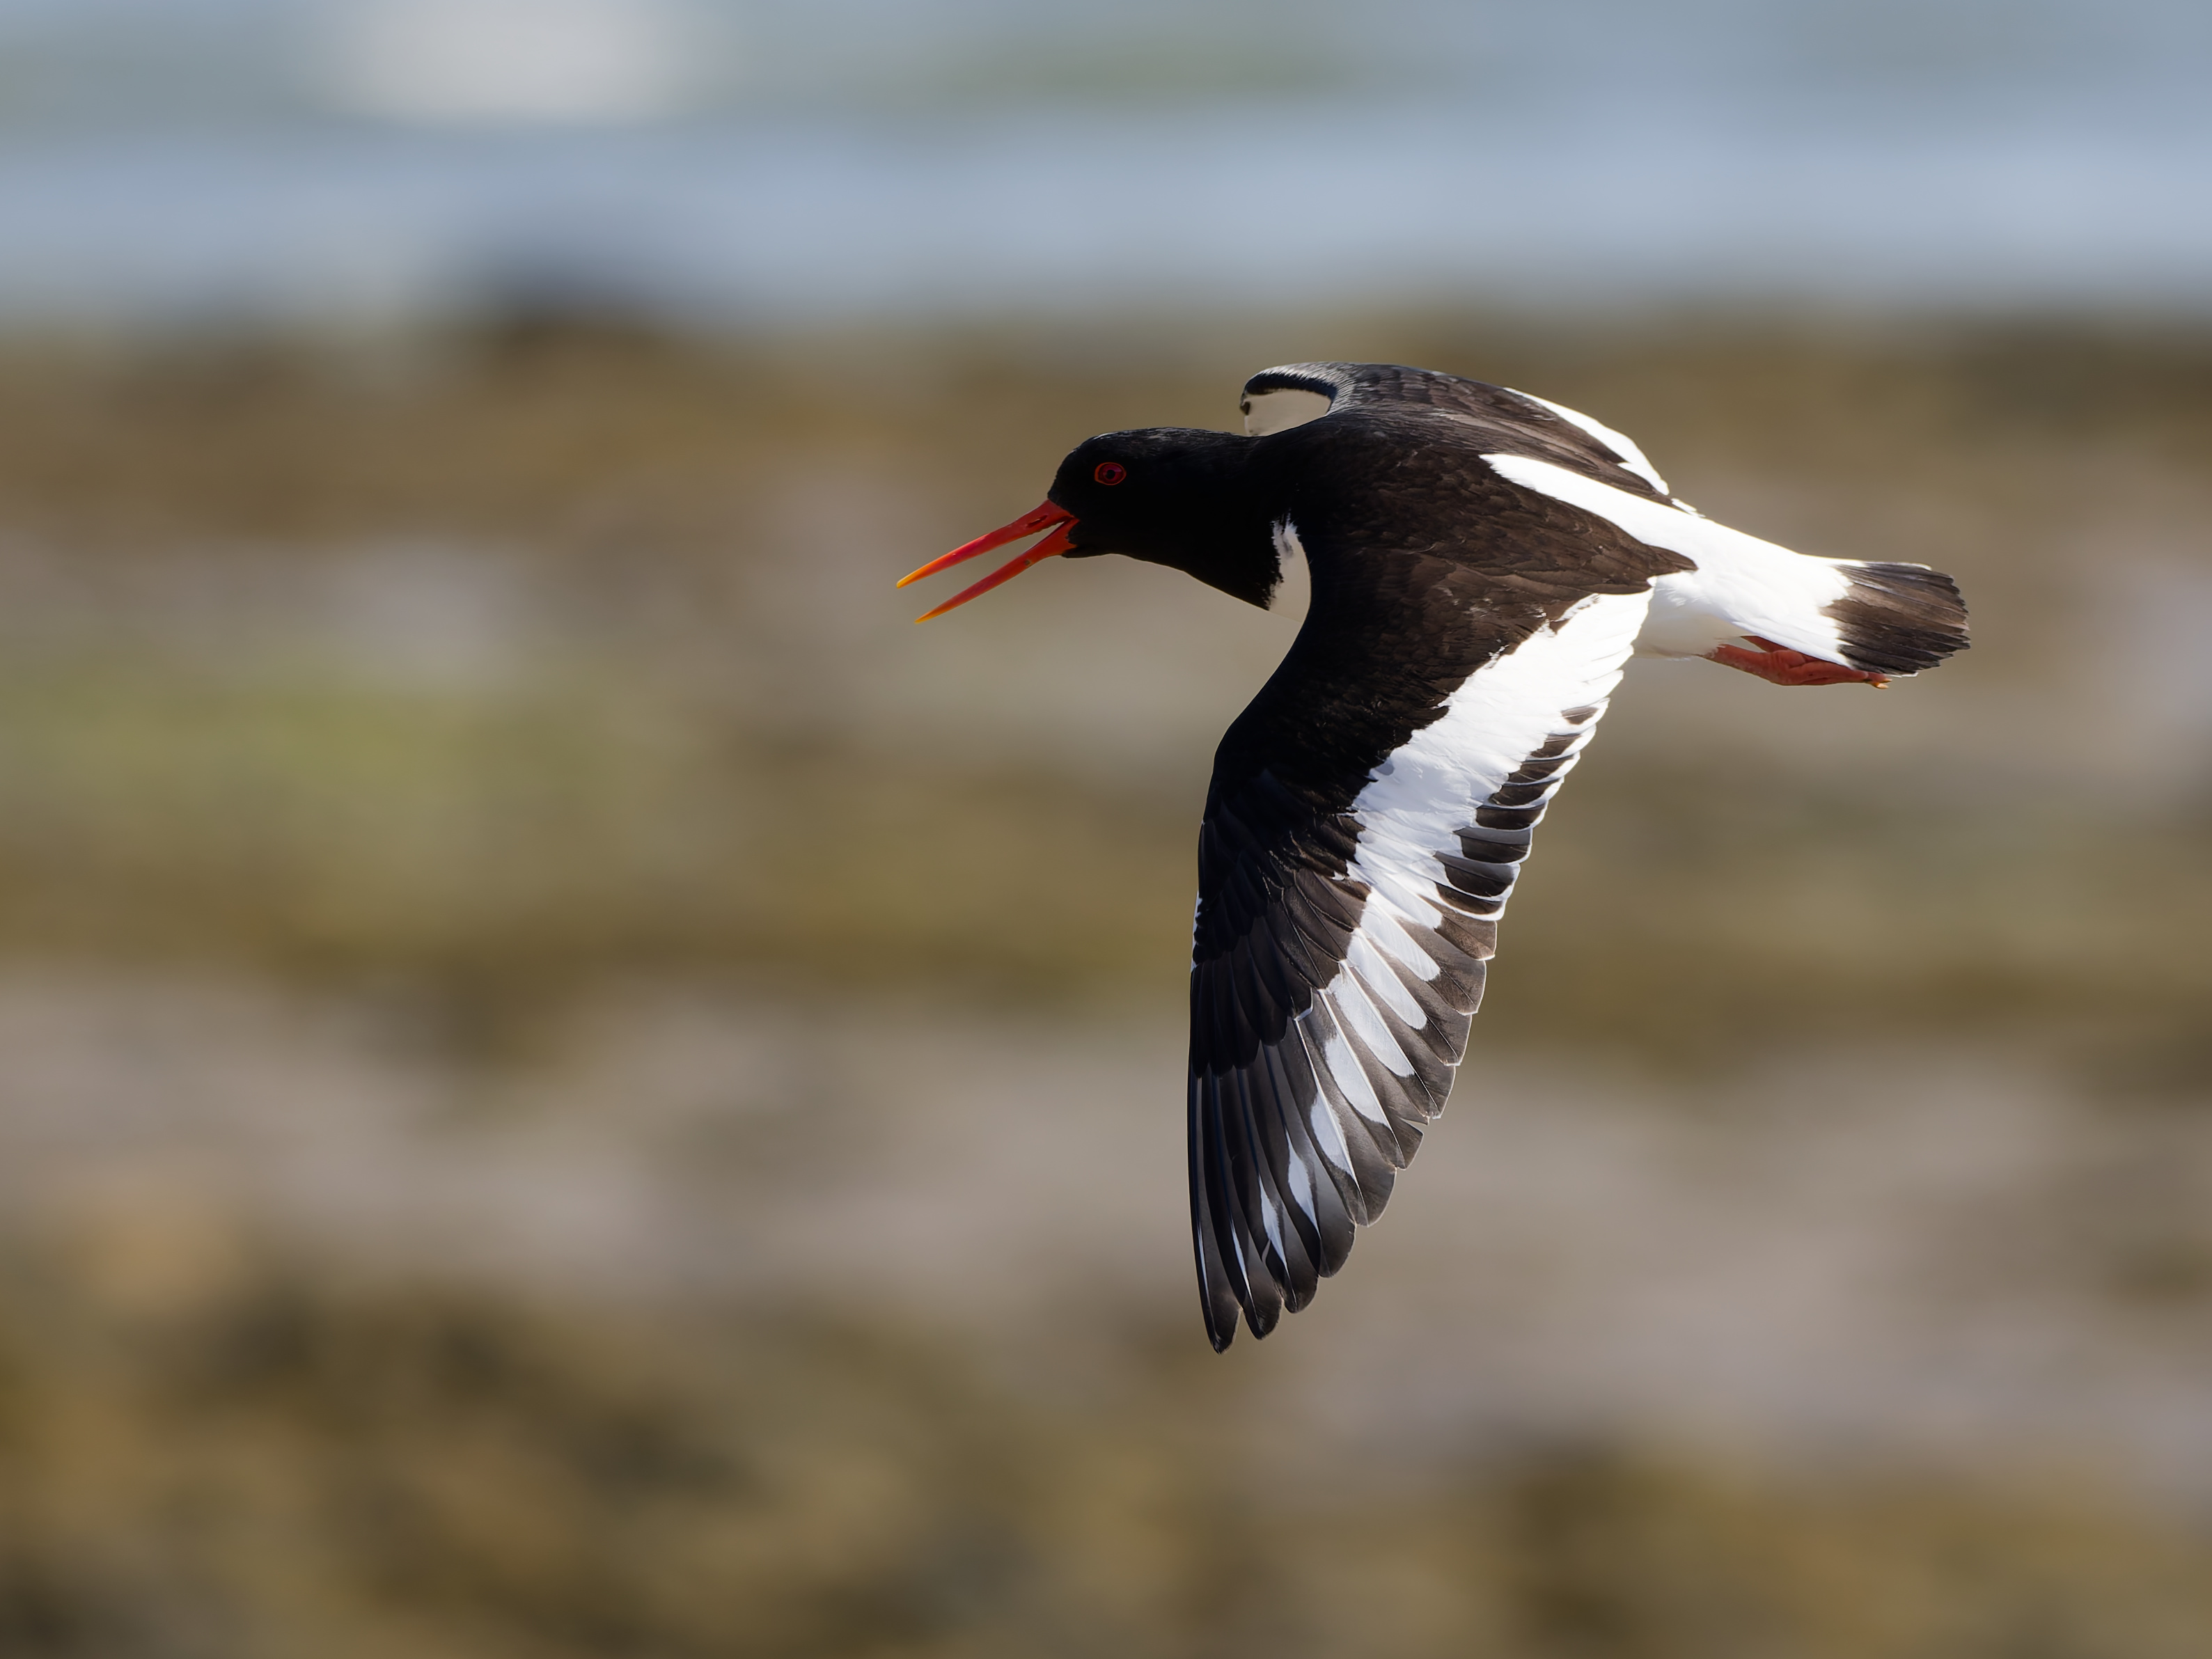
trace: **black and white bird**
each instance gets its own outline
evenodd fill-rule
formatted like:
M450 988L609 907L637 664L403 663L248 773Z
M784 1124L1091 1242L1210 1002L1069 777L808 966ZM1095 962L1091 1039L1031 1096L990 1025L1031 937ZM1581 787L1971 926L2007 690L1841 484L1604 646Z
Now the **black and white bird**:
M942 614L1046 557L1118 554L1177 568L1243 600L1267 606L1293 552L1310 567L1310 608L1287 656L1220 742L1200 829L1188 1076L1189 1194L1204 1318L1217 1351L1244 1321L1261 1337L1346 1261L1356 1226L1373 1222L1447 1097L1481 994L1500 916L1549 801L1582 754L1632 654L1709 659L1783 685L1874 684L1933 666L1966 645L1966 611L1952 579L1919 565L1808 557L1717 524L1675 498L1635 442L1588 416L1534 396L1441 373L1386 365L1305 362L1263 371L1243 387L1244 433L1153 428L1090 438L1064 460L1042 506L911 574L906 583L1034 533L1045 538L921 620Z

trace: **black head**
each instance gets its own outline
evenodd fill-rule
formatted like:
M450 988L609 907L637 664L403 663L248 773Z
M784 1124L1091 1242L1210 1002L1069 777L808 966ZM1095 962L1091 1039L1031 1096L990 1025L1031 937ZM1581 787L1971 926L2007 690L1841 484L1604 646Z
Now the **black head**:
M1267 513L1252 497L1246 470L1252 441L1241 435L1194 429L1152 428L1108 434L1086 441L1062 461L1048 498L1074 514L1068 557L1114 553L1180 569L1215 588L1265 608L1280 580L1279 560Z
M1016 539L1048 529L1054 533L928 616L933 617L1053 554L1078 557L1118 554L1185 571L1210 586L1264 609L1280 580L1280 563L1267 511L1256 499L1247 472L1253 440L1242 435L1195 429L1149 428L1103 434L1086 441L1062 461L1044 504L1031 513L962 547L908 576L901 585Z

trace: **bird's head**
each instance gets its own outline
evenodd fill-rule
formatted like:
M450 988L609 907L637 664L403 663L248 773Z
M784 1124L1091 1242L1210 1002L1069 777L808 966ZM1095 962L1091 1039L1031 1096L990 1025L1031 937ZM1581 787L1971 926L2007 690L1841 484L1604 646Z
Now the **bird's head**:
M1266 507L1255 497L1248 462L1253 441L1240 434L1182 428L1150 428L1108 434L1087 440L1063 459L1045 501L1038 507L927 564L902 580L902 586L1000 546L1042 532L1051 532L1005 565L918 620L927 621L989 590L1047 557L1117 554L1183 570L1212 586L1261 607L1267 605L1281 574Z

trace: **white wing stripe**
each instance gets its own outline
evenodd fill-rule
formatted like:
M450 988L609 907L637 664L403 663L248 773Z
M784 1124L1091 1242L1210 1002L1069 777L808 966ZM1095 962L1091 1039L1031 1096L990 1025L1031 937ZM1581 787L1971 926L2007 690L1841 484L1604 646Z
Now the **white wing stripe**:
M1402 848L1382 841L1370 841L1346 868L1348 876L1366 884L1370 891L1368 909L1363 913L1362 927L1375 911L1376 893L1384 896L1394 923L1408 920L1421 927L1432 927L1438 909L1434 888L1445 880L1445 873L1435 854L1425 848ZM1386 939L1378 933L1376 942L1379 948L1392 949Z
M1258 1195L1261 1206L1263 1229L1278 1261L1287 1261L1287 1256L1283 1246L1278 1208L1268 1194L1266 1183L1263 1180L1259 1185Z
M1388 1117L1358 1063L1349 1039L1340 1035L1329 1037L1323 1048L1330 1074L1351 1105L1362 1115L1379 1125L1388 1126Z
M1433 927L1436 915L1432 896L1418 907L1395 890L1395 878L1386 902L1382 901L1376 890L1381 884L1370 884L1370 897L1362 916L1361 933L1370 937L1373 947L1423 981L1432 981L1441 970L1440 964L1420 949L1401 925L1408 921L1418 926ZM1419 1020L1409 1018L1408 1023L1418 1026Z
M1292 1145L1287 1148L1286 1158L1290 1180L1289 1196L1310 1224L1318 1225L1312 1176L1296 1146Z
M1325 1068L1319 1024L1310 1010L1293 1021L1291 1028L1301 1045L1306 1059L1306 1070L1313 1082L1314 1093L1306 1108L1310 1127L1314 1130L1315 1145L1327 1160L1348 1176L1354 1174L1354 1165L1346 1132L1330 1094L1331 1078Z
M1357 973L1346 967L1321 994L1334 1007L1345 1034L1356 1038L1384 1068L1400 1078L1412 1075L1414 1068L1395 1039Z
M1347 954L1347 962L1370 1000L1387 1006L1409 1027L1419 1030L1426 1022L1421 1008L1367 936L1370 925L1363 919L1362 932L1352 938Z
M1313 1129L1316 1146L1326 1158L1347 1175L1352 1174L1352 1161L1342 1129L1322 1092L1317 1091L1308 1111L1309 1126Z
M1672 496L1669 487L1632 440L1586 415L1559 404L1515 390L1515 394L1545 408L1595 437L1620 457L1626 469L1646 479L1663 495Z
M1352 808L1360 829L1354 872L1363 879L1417 869L1440 886L1448 884L1435 855L1459 849L1458 834L1474 823L1475 813L1530 757L1563 731L1577 729L1561 718L1563 710L1601 704L1616 684L1651 600L1646 592L1586 598L1559 620L1473 673L1448 699L1442 714L1416 733L1372 774ZM1555 775L1533 805L1548 801Z

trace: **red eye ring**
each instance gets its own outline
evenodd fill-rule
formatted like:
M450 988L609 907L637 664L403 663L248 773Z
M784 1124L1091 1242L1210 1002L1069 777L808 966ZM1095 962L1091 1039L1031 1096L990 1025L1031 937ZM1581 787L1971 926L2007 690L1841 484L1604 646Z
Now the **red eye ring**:
M1094 470L1093 478L1100 484L1110 486L1118 484L1123 481L1127 475L1126 467L1121 464L1110 461L1100 463Z

